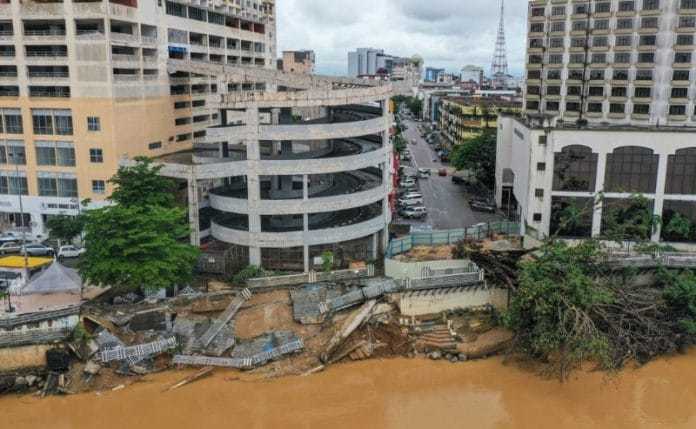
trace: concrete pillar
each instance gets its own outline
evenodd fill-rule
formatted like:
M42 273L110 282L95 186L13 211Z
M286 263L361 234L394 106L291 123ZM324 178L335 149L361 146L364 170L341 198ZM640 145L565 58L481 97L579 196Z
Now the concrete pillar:
M191 229L190 238L191 245L200 246L200 234L199 211L199 195L197 183L196 179L190 179L188 182L188 205L190 229Z
M371 259L376 260L378 256L379 252L379 232L373 234L372 238L372 242Z
M598 160L596 182L596 192L604 191L605 186L606 168L607 152L600 152L598 155ZM592 237L597 237L601 234L601 230L603 207L603 201L598 201L595 205L593 213L592 230Z
M254 247L250 246L249 249L249 265L259 266L259 268L262 264L261 252L261 248L259 247Z
M310 270L310 261L309 250L309 246L305 245L303 248L304 268L304 272L309 272Z
M666 186L666 182L669 154L660 154L659 159L657 175L657 183L654 204L654 216L662 217L664 205L664 197ZM661 238L661 233L662 225L658 224L655 229L651 238L655 242L659 242Z
M309 199L309 176L305 174L305 175L302 176L303 180L303 200L305 200L305 201Z

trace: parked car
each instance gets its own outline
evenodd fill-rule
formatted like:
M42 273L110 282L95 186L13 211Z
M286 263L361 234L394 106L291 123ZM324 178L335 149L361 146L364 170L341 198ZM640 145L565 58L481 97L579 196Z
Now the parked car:
M58 251L58 255L57 255L59 259L68 258L78 258L81 254L85 252L85 249L72 245L65 245L60 247Z
M463 178L459 176L452 176L452 182L455 184L461 185L466 183L466 180Z
M482 212L495 213L496 211L496 206L493 204L487 202L477 201L470 201L469 205L472 210Z
M403 198L398 200L399 205L403 207L410 207L414 206L423 205L424 202L422 197L416 197L412 198Z
M416 187L416 182L412 180L404 180L400 182L399 186L406 189L412 189Z
M54 256L55 252L53 248L46 246L42 244L27 244L21 249L20 253L24 254L25 252L29 256L50 256L50 257Z
M20 235L16 233L12 232L6 232L1 234L0 235L0 243L6 243L10 242L15 243L20 241L21 239Z
M414 207L410 207L403 209L400 213L401 216L405 218L416 219L420 219L427 216L427 209L422 206L416 206Z
M438 170L438 175L444 177L446 177L448 173L447 170L448 169L442 168Z
M418 168L418 172L419 176L430 176L431 174L431 170L426 168Z
M420 193L418 192L408 191L406 192L399 196L403 199L421 198L423 198L423 195Z
M0 254L4 255L8 254L19 253L21 250L21 244L14 242L4 242L0 247Z

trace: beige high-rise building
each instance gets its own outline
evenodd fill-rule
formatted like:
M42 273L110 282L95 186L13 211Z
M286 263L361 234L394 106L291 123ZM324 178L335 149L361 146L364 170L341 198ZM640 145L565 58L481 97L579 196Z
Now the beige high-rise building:
M308 50L303 50L301 51L283 51L282 60L282 67L280 69L289 73L297 73L310 74L314 73L315 65L315 55L314 51Z
M46 237L45 223L49 216L78 214L78 200L90 199L92 207L99 207L110 192L108 180L116 171L120 161L141 155L156 156L192 148L196 142L205 139L207 129L220 123L219 112L208 107L209 96L218 92L217 81L211 77L168 69L168 59L275 69L276 44L275 0L65 0L61 1L3 0L0 4L0 201L0 229L11 229L25 224L33 237ZM22 196L24 223L20 220L19 192Z

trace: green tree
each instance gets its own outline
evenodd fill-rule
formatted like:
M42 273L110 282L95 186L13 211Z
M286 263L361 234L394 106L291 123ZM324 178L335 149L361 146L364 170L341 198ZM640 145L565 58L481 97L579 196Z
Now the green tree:
M468 139L462 144L455 146L450 158L452 165L458 170L469 170L487 189L492 189L495 184L495 173L496 151L497 140L495 132L486 132L482 134Z
M71 243L75 237L79 236L83 232L84 226L84 218L82 215L78 216L66 216L62 215L60 216L50 217L47 221L46 225L49 230L49 236L54 239L58 240L62 243Z
M664 231L667 235L677 239L688 240L692 234L693 226L692 222L686 217L678 213L677 213L666 223Z
M329 272L333 269L334 263L334 256L333 252L329 251L326 251L321 254L322 266L322 270L325 272Z
M158 174L162 167L154 165L151 159L144 157L137 157L135 166L120 168L117 173L109 182L114 185L115 189L110 198L114 203L125 206L158 206L171 208L175 206L175 182Z
M600 362L608 362L608 339L595 325L591 315L595 306L612 302L612 291L596 280L605 270L599 263L600 245L592 239L573 247L559 241L550 241L541 248L536 259L521 263L518 287L503 318L504 324L516 333L516 347L519 352L551 363L562 377L584 360L594 359Z
M608 239L620 243L628 241L644 241L649 240L656 227L660 224L660 219L653 214L652 202L642 195L634 195L630 199L624 200L604 200L603 229L603 235Z
M684 271L680 273L667 272L663 271L661 274L662 278L662 283L667 285L664 292L664 297L670 308L673 317L677 318L680 328L686 333L690 335L696 335L696 274L692 271Z
M111 286L121 290L156 290L176 284L182 284L191 280L199 252L197 248L187 243L189 232L185 209L176 206L171 190L175 188L171 180L158 176L159 168L153 166L149 160L139 159L134 167L121 167L111 182L118 185L111 198L116 204L100 209L88 211L85 215L85 252L79 264L80 274L85 281L99 286Z

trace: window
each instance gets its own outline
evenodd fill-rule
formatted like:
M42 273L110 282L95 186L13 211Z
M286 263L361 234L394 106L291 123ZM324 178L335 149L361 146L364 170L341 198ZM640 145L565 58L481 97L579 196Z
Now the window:
M559 22L552 22L551 27L551 31L554 32L565 32L565 22L561 21ZM542 26L542 30L543 32L543 28Z
M585 38L582 38L578 37L576 38L572 38L571 41L571 47L576 48L585 48L587 44Z
M100 118L98 117L88 117L87 120L88 130L91 131L100 131Z
M102 149L95 148L91 148L89 151L90 157L90 162L93 163L102 163L103 161L103 153Z
M28 186L27 179L24 172L15 173L5 172L0 172L0 194L11 195L28 195Z
M539 79L541 75L541 71L539 70L529 70L527 74L527 78L530 80Z
M691 53L689 52L676 52L674 55L674 63L686 64L691 63Z
M541 145L546 145L547 143L547 137L546 135L542 135L538 137L538 144Z
M634 192L653 193L655 192L657 180L658 156L650 149L640 147L628 146L615 149L614 152L607 155L605 188L609 192L625 192L630 193Z
M555 54L551 55L549 55L549 64L562 64L563 62L563 55Z
M641 63L653 63L654 61L654 53L639 52L638 57L638 62Z
M20 109L0 109L0 114L2 114L2 121L0 124L0 133L4 127L4 132L8 134L23 134L23 124L22 117Z
M150 150L154 150L159 149L162 147L162 143L160 142L154 142L148 144L148 149Z
M547 101L546 104L546 109L549 111L559 111L559 102L555 101Z
M545 9L542 7L534 7L536 8L532 8L531 15L533 17L543 17L545 13Z
M588 112L595 113L602 113L603 110L602 105L601 103L588 103L587 107L588 111Z
M625 30L632 29L634 25L634 21L633 18L620 18L622 19L617 19L617 29L621 30Z
M590 73L590 80L604 80L605 78L605 71L603 70L591 70Z
M569 63L572 64L584 64L585 60L585 54L581 53L574 53L570 55L569 59Z
M627 52L622 52L620 53L615 53L614 56L614 62L618 64L629 64L631 61L631 54Z
M624 1L620 1L618 7L618 11L621 12L634 11L635 8L633 0L622 0Z
M566 14L566 7L564 6L554 6L552 9L552 16L562 16Z
M73 135L73 126L71 112L70 110L60 109L32 109L32 117L34 134L41 135Z
M679 18L679 22L678 24L679 28L692 28L696 27L696 16L680 16Z
M596 30L608 30L609 28L609 21L607 20L595 20L593 24L593 28Z
M629 35L619 35L621 36L616 36L615 43L616 47L617 46L629 47L632 46L633 40L633 36Z
M641 28L658 28L658 18L656 17L643 17L641 21Z
M680 7L680 9L696 9L696 0L681 0Z
M688 96L688 88L684 87L678 87L676 88L672 88L671 93L671 97L674 98L687 98Z
M40 196L55 197L64 197L73 198L78 197L77 179L73 175L57 173L38 172L38 191Z
M537 164L537 171L545 171L546 169L546 163L542 162L538 163Z
M655 10L659 9L659 0L643 0L642 9L645 10Z
M590 86L588 92L589 96L603 96L604 94L604 87L598 86Z
M568 112L579 112L580 108L580 104L576 102L567 102L566 105L566 109L564 109Z
M92 192L96 194L104 194L106 190L105 180L93 180L92 183Z
M581 94L581 87L579 86L568 86L567 91L567 95L574 96L580 96Z
M592 46L595 47L607 47L608 45L608 38L605 36L601 36L599 37L594 37L592 40Z
M673 76L672 80L675 81L688 81L689 79L690 72L687 70L676 70L674 71L673 72Z
M666 190L666 194L696 194L696 147L677 150L675 154L668 157L667 179Z
M573 5L573 13L576 14L587 14L589 11L589 9L587 5L583 4L576 4L578 5Z
M669 108L669 115L678 116L682 116L686 114L686 106L682 105L670 105Z
M572 31L586 31L587 29L587 22L583 20L584 21L573 21L572 24Z
M583 80L583 72L584 71L580 70L571 69L568 73L568 80Z
M534 213L533 217L533 221L536 222L541 222L542 220L542 213Z
M636 73L635 80L640 81L648 81L652 80L652 70L637 70Z
M550 86L546 88L546 95L560 95L560 87L558 86Z
M628 80L629 75L628 70L623 69L625 70L614 70L613 72L612 79L615 80L623 81Z
M651 88L647 87L636 87L634 91L634 96L638 98L650 98L651 96Z
M599 2L601 3L596 3L594 7L594 12L597 13L609 13L610 11L610 2Z
M592 56L591 62L594 64L602 64L607 62L605 53L593 53Z
M26 156L24 144L23 140L0 140L0 164L19 165L26 165Z
M627 95L627 88L625 87L613 87L611 90L611 96L614 97L626 97Z
M694 43L694 36L690 34L678 34L677 37L676 44L682 46L686 46L693 45Z
M646 115L650 113L650 105L648 104L634 104L633 109L633 113L636 114L641 114Z
M562 38L552 38L550 41L550 47L553 48L563 48L564 46L564 39ZM543 43L542 41L542 45L543 47Z
M594 192L595 188L598 159L598 154L593 152L589 147L580 145L565 146L559 153L554 154L554 173L553 190L558 191Z
M36 152L36 161L39 166L76 166L74 145L69 142L37 141L34 144Z
M609 108L610 113L619 114L624 114L625 112L625 104L621 104L614 103L610 104L610 110Z
M639 39L639 45L642 46L655 46L656 44L656 36L654 35L641 35Z
M549 70L547 73L547 79L550 80L560 80L561 78L561 71L559 70Z
M544 24L542 23L532 23L530 27L530 32L533 33L540 33L544 32Z

